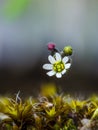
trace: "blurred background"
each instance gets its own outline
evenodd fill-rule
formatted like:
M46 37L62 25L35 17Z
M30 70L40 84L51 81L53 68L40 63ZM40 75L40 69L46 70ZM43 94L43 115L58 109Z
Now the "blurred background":
M22 94L26 96L34 94L34 95L38 92L40 87L44 84L53 83L62 91L67 93L78 94L76 95L82 94L87 95L95 93L98 93L98 49L98 0L55 0L0 0L0 94L7 94L12 93L12 94L16 93L20 90ZM42 69L42 65L48 62L48 58L49 52L47 49L47 43L52 41L56 43L57 49L58 47L61 51L65 45L72 45L74 52L72 57L73 61L72 66L68 73L58 80L54 77L49 78L46 74L46 71Z

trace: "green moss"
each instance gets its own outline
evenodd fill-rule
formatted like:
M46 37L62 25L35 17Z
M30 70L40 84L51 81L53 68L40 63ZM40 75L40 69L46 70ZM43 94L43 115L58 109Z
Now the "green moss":
M43 88L40 93L41 97L38 99L31 98L31 97L23 101L19 96L19 92L15 98L1 97L0 100L0 130L82 130L83 128L86 130L88 129L97 130L98 126L98 98L97 96L93 96L86 100L82 100L76 99L70 96L66 95L58 95L55 88L50 87L50 91L51 93L47 93L46 90L48 90L49 92L49 89ZM44 97L44 89L47 94ZM53 91L54 89L54 93Z

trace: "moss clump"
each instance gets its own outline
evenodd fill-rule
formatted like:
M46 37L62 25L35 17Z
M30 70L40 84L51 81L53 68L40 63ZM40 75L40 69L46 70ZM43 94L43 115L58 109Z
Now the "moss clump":
M41 96L37 99L31 98L31 97L23 101L19 96L19 92L17 95L15 99L14 98L2 97L0 99L0 130L98 130L98 97L96 96L91 96L93 97L86 99L88 100L82 100L76 99L68 95L58 95L55 88L51 87L50 88L50 93L49 90L49 85L48 88L42 89L40 94ZM45 89L45 94L44 92Z

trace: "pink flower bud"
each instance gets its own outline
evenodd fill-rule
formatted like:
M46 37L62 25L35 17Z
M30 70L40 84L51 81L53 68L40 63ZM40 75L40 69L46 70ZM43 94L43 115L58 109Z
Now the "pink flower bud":
M49 43L48 44L48 50L53 50L55 47L55 43L51 42Z

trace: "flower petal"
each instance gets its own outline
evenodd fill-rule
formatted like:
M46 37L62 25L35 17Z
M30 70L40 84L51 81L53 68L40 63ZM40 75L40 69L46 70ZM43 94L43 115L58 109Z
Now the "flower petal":
M69 58L66 56L61 60L65 63L68 62Z
M48 76L52 76L56 74L56 72L52 70L53 71L49 71L47 74Z
M54 54L56 55L56 61L61 61L61 55L58 53Z
M53 56L49 55L48 58L48 59L52 65L53 64L56 62Z
M66 69L65 68L62 72L62 74L65 74L66 73Z
M65 69L69 69L71 65L72 64L69 63L65 64Z
M63 77L62 76L62 74L60 73L56 73L56 77L59 78Z
M52 70L53 66L52 64L44 64L43 67L43 69L50 70Z

